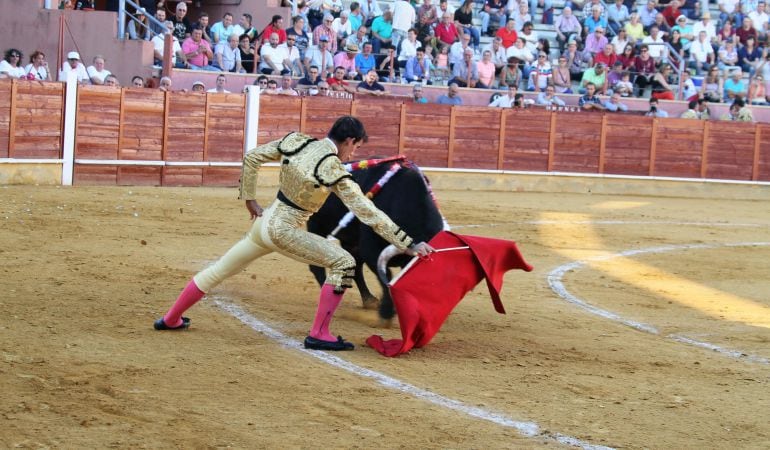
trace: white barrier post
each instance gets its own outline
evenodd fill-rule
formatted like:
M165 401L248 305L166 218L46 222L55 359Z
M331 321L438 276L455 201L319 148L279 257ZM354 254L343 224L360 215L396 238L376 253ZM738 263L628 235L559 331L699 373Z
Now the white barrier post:
M259 102L260 91L259 86L246 86L246 102L244 152L244 154L257 146L258 131L259 125L259 118L260 100Z
M61 183L65 186L71 186L73 182L74 168L74 157L75 131L77 104L77 94L78 84L76 71L69 71L65 88L65 97L64 126L62 139L63 145L63 156L62 179Z

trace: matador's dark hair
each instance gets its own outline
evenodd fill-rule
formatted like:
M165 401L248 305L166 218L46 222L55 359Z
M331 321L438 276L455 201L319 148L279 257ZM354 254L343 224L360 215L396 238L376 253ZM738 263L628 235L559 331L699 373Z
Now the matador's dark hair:
M349 138L353 138L355 142L367 142L368 138L363 124L359 119L348 115L339 117L330 130L328 134L329 139L336 142L342 142Z

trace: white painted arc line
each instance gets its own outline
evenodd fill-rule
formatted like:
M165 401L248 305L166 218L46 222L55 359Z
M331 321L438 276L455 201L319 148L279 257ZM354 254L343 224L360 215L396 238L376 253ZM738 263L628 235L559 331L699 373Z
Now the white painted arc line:
M667 221L631 221L609 220L602 220L594 221L590 220L582 221L556 220L533 220L531 221L518 221L502 223L476 224L453 225L453 229L494 227L516 225L662 225L685 226L702 226L725 227L744 227L769 228L770 224L732 223L689 222Z
M472 417L490 422L508 428L514 429L526 438L543 438L563 444L581 448L585 450L610 450L614 448L599 445L595 445L577 438L559 433L554 433L547 431L542 431L538 424L530 421L519 421L493 411L468 405L460 401L434 393L373 370L359 366L337 356L324 352L305 349L302 344L259 320L238 306L226 301L220 296L213 296L214 304L257 332L293 350L299 351L332 366L346 371L355 375L373 380L387 388L407 394L413 397Z
M592 314L611 320L641 331L656 335L660 335L659 331L654 326L624 318L616 313L595 306L569 292L563 283L562 279L567 272L579 270L586 266L589 261L604 261L620 257L628 257L643 254L660 253L683 250L700 249L710 249L722 247L757 247L770 246L770 242L747 242L743 243L707 244L688 244L652 247L641 249L633 249L608 255L604 255L568 263L557 267L550 272L547 277L549 287L558 295L565 300ZM663 337L674 341L714 351L722 355L741 360L770 366L770 359L738 350L726 348L704 341L700 341L681 335L672 334Z

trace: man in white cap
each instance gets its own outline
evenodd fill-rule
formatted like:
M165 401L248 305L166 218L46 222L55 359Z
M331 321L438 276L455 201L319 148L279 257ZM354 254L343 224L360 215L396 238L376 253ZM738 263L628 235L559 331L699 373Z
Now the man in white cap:
M71 72L76 72L78 83L89 84L89 77L85 67L82 63L79 53L75 51L72 51L67 54L67 60L63 63L61 71L59 73L59 81L67 81L68 74Z
M192 86L192 91L195 92L205 92L206 90L205 84L201 81L195 81Z

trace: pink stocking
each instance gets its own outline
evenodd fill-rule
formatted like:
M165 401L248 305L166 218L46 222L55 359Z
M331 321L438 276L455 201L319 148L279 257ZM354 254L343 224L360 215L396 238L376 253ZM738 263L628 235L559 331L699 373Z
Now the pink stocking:
M324 284L321 289L318 307L313 325L310 331L309 335L314 338L332 342L338 339L330 333L329 326L334 313L341 301L343 294L338 294L334 292L335 287L329 284Z
M200 300L205 294L197 286L194 280L191 280L183 290L174 304L169 310L164 317L163 320L167 326L173 328L182 325L182 314Z

